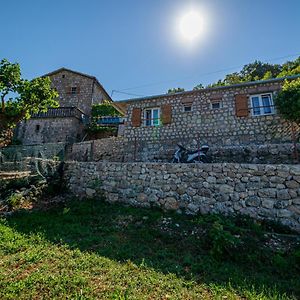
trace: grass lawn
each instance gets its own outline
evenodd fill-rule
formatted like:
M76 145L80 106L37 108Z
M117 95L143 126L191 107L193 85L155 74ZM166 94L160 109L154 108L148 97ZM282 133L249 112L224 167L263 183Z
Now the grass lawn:
M285 229L275 225L255 223L247 217L229 218L218 216L201 216L189 217L155 210L127 207L117 204L112 205L99 201L77 201L73 200L46 211L36 210L19 212L0 220L0 299L190 299L300 299L300 250L297 238L292 236Z

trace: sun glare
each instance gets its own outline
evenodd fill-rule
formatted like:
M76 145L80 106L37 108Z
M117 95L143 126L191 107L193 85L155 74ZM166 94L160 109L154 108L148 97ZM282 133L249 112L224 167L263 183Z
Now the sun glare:
M203 19L199 12L194 11L190 11L181 17L180 24L180 32L183 38L188 40L191 41L198 39L203 31Z
M183 43L190 48L191 45L193 49L204 37L207 33L208 29L208 18L207 13L205 8L201 7L194 6L189 8L186 10L182 10L177 17L176 24L177 22L177 38Z

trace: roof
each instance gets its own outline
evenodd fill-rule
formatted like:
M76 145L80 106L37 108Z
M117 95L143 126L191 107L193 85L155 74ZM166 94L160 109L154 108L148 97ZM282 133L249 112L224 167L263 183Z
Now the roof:
M260 80L230 85L224 86L219 86L210 88L206 88L197 90L178 92L178 93L154 95L145 97L135 98L117 101L113 103L117 104L115 105L121 106L125 105L130 102L147 100L160 98L163 97L171 97L175 95L188 95L196 93L201 93L209 91L215 91L233 88L251 86L259 84L270 83L280 82L286 79L290 80L293 79L300 78L300 74L295 75L283 77L281 78L276 78L264 80Z
M102 85L100 83L96 77L83 73L62 67L49 73L45 74L40 77L43 77L50 76L55 74L58 73L65 71L69 72L82 76L89 78L95 81L98 86L102 89L109 101L113 102L113 101Z

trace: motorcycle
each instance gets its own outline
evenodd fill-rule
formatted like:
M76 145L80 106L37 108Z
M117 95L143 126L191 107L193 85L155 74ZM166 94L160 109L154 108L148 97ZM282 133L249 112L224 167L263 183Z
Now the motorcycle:
M199 150L191 151L186 149L186 148L179 144L177 144L177 149L171 162L174 163L208 163L211 161L210 160L206 154L209 150L209 146L207 145L203 145Z

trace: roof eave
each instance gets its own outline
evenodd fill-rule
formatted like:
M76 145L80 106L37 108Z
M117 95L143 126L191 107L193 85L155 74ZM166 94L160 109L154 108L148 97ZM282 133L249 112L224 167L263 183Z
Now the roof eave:
M151 96L136 98L121 100L115 102L115 103L128 102L140 101L147 100L164 97L171 97L175 95L178 96L183 95L187 95L202 92L221 90L239 87L248 86L267 83L280 82L285 80L289 80L293 79L300 78L300 74L289 76L279 78L275 78L264 80L260 80L242 83L224 86L221 86L209 88L200 89L198 90L186 91L170 94L160 94Z

